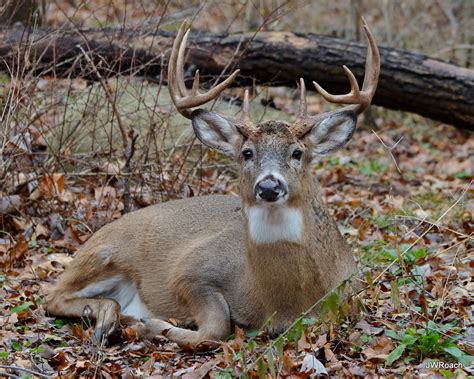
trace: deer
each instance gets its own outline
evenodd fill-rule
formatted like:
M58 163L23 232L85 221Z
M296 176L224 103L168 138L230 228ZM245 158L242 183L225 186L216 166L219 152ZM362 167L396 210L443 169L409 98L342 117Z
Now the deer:
M117 329L122 318L136 320L141 337L148 338L163 336L181 346L197 347L206 341L223 341L230 335L235 325L248 329L266 327L272 333L280 333L345 279L357 274L357 262L325 203L321 186L311 172L311 164L315 158L339 149L350 140L356 127L357 117L369 107L376 90L380 68L380 57L376 42L368 26L363 24L368 46L362 90L351 70L343 66L351 87L350 93L338 95L330 94L314 81L313 86L327 101L345 106L313 116L308 115L305 81L300 79L300 100L296 121L292 124L282 121L266 121L255 124L250 119L248 89L244 93L241 114L237 117L225 116L199 107L218 97L237 77L239 70L234 71L229 77L206 92L200 93L200 71L196 71L190 95L185 85L184 74L185 50L190 29L186 22L181 25L173 43L168 68L168 83L171 100L179 113L190 120L196 136L206 146L234 159L239 165L240 195L216 195L200 196L159 203L127 214L98 230L78 251L58 280L46 293L46 308L49 314L62 317L89 317L97 321L92 335L93 341L104 341Z

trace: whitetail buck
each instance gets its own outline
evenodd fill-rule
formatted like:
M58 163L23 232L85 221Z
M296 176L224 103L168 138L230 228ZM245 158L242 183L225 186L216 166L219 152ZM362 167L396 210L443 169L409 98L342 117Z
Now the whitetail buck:
M77 317L88 316L96 319L95 340L108 336L117 326L121 315L143 321L139 329L147 336L164 335L178 344L195 346L204 340L224 340L230 333L234 324L246 327L262 327L270 317L272 332L281 331L341 282L356 272L356 262L324 203L320 187L311 173L311 163L314 156L330 152L343 146L352 137L358 115L368 108L375 92L379 74L380 58L375 41L368 27L364 26L368 42L366 68L362 91L350 70L343 66L351 85L350 94L333 96L313 82L320 94L330 102L348 104L343 108L315 116L307 116L305 84L302 78L299 117L292 126L282 121L269 121L255 125L250 122L248 92L244 96L242 116L235 119L201 109L192 110L214 99L237 77L238 70L223 82L203 95L198 92L200 75L196 73L191 95L187 94L183 70L185 46L189 31L183 23L176 37L169 62L168 76L171 99L180 113L191 120L196 135L202 143L235 159L240 165L240 197L215 195L178 200L152 206L126 215L96 232L78 252L76 257L47 295L47 309L52 315ZM185 325L196 324L197 331L175 326L165 320L178 319Z

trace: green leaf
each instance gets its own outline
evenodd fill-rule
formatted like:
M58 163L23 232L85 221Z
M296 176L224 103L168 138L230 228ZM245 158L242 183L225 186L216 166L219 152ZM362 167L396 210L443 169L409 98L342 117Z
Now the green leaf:
M258 335L260 331L257 329L249 331L246 334L247 337L250 338L254 338Z
M30 349L30 352L33 353L44 353L46 351L44 347L42 346L38 346L38 347Z
M416 358L409 356L408 356L403 360L405 364L408 364L414 360Z
M418 339L416 339L418 338L410 335L406 334L405 334L401 340L401 344L408 345L412 345L416 343Z
M13 341L12 340L11 345L13 349L13 350L18 351L22 351L22 345L17 341Z
M275 363L274 360L273 351L271 350L269 350L267 354L268 365L272 378L276 377Z
M444 351L448 353L454 357L457 358L461 357L461 356L466 354L456 346L454 345L444 348Z
M296 324L294 328L295 328L295 333L293 337L297 349L298 340L299 341L303 333L303 325L300 319Z
M439 354L441 351L442 347L440 343L441 336L438 332L432 331L427 330L426 335L422 337L419 341L420 342L418 347L421 353L425 356L431 356Z
M454 342L463 338L463 336L462 335L458 335L456 336L452 336L447 339L444 343L444 347L449 347Z
M254 351L257 345L254 339L250 339L247 344L247 347L249 351Z
M386 363L387 366L391 366L393 363L394 362L400 358L404 352L407 346L402 344L396 348L387 356Z
M9 353L5 351L0 351L0 359L7 359L9 355Z
M454 174L454 177L458 179L465 179L470 178L470 174L469 172L465 170L465 171L458 172Z
M322 304L321 311L320 315L321 319L326 320L329 315L329 320L335 321L337 317L338 313L339 305L339 297L337 293L335 292L331 292L323 302Z
M35 302L37 305L40 304L44 304L45 302L45 300L41 297L37 295L35 295Z
M464 352L454 345L442 349L446 352L455 358L466 367L467 366L471 366L474 361L474 356L469 355Z
M449 379L450 379L454 377L452 372L448 370L439 370L438 372L445 377Z
M26 311L29 310L30 306L34 305L33 304L33 302L29 301L27 301L12 308L11 311L13 313L21 313Z
M223 371L225 372L219 372L215 373L214 379L232 379L232 377L231 373L227 372Z
M385 335L395 340L400 340L400 336L399 335L396 331L392 330L386 330L385 333Z
M428 254L426 250L422 247L421 247L416 250L412 252L413 261L415 262L416 261L427 256Z
M263 359L260 359L258 363L258 377L261 378L265 379L266 375L266 370L265 363Z
M279 337L278 337L276 342L275 345L277 352L278 358L281 360L283 356L284 346L284 342L282 336L281 336Z
M38 242L35 240L32 240L28 241L28 247L31 248L38 248L39 246Z
M320 319L313 317L309 317L311 318L303 318L302 323L304 325L312 325L316 324L319 320Z
M68 321L63 319L62 319L59 318L54 320L54 323L56 327L61 328L68 324Z

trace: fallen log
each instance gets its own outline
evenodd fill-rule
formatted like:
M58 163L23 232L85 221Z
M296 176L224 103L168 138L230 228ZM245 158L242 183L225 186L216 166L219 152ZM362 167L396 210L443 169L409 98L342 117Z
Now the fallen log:
M226 35L206 34L194 32L190 37L187 59L188 67L200 69L202 76L228 73L237 66L242 70L236 85L250 85L254 79L261 84L295 86L299 77L305 78L308 84L315 79L330 92L339 93L348 91L348 82L342 69L343 64L348 65L361 83L364 68L366 44L311 34L304 35L286 32L263 32L256 34L238 34ZM33 31L18 25L10 29L0 28L0 70L13 70L26 64L38 74L60 76L81 76L97 81L97 76L83 54L88 54L103 77L124 74L140 75L155 79L160 75L162 62L166 62L174 34L160 29L129 29L117 28L61 30L38 29ZM381 73L377 91L373 103L388 108L412 112L465 129L474 130L474 71L416 53L396 49L380 47L381 59Z

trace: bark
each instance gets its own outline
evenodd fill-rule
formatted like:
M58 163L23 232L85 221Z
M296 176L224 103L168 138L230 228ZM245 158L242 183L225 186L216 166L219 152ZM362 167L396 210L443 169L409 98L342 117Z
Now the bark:
M348 92L349 85L342 68L343 64L348 65L361 83L363 75L366 51L366 44L310 34L306 35L284 32L263 32L256 35L250 34L217 35L194 32L190 36L187 58L188 68L194 69L199 66L202 76L228 73L237 66L242 70L236 85L248 85L253 83L253 78L259 83L278 85L295 86L299 77L304 77L308 84L315 79L327 90L334 93ZM0 69L15 69L15 65L28 63L37 74L63 76L82 76L97 81L97 76L84 58L81 48L92 58L104 77L120 74L140 75L155 79L160 75L162 59L165 63L175 34L157 29L127 29L119 28L76 30L55 30L40 29L33 32L18 26L12 29L0 29ZM474 130L474 71L408 51L380 47L382 63L378 87L373 103L388 108L412 112L466 129Z

